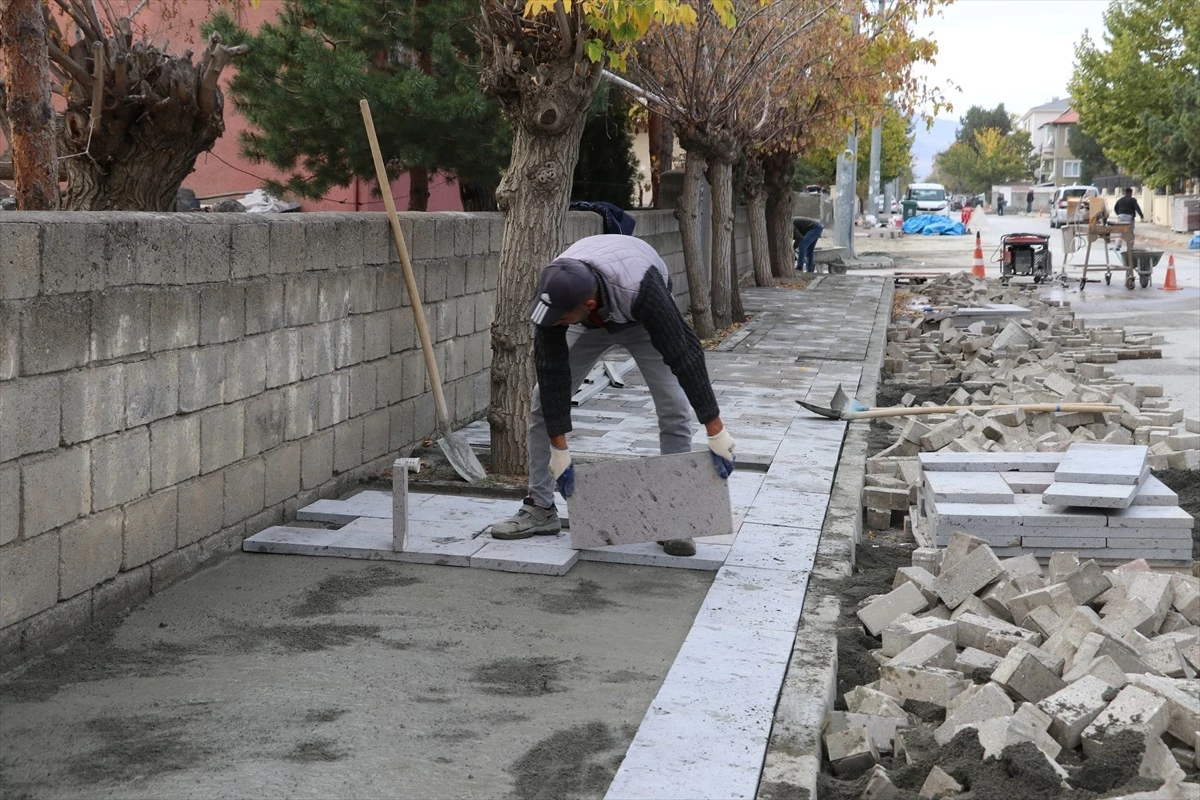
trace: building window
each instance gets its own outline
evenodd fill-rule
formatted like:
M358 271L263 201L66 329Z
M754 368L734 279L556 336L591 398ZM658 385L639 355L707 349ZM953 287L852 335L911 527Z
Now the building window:
M1044 134L1044 144L1052 148L1055 144L1055 134L1053 128L1047 127Z
M1068 160L1063 162L1063 176L1066 178L1076 178L1080 177L1081 171L1081 160Z

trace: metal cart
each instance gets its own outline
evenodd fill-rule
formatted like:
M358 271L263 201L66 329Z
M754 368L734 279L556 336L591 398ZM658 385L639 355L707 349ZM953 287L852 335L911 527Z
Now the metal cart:
M1065 255L1061 272L1057 277L1064 287L1073 280L1067 274L1067 257L1085 246L1085 255L1079 285L1080 292L1086 288L1089 268L1101 267L1090 263L1092 244L1098 240L1103 242L1105 282L1110 285L1114 268L1125 272L1125 288L1132 290L1140 277L1142 287L1148 286L1153 263L1143 267L1138 264L1147 264L1146 259L1128 258L1127 254L1134 251L1135 237L1133 224L1110 221L1103 198L1088 198L1079 202L1077 207L1068 209L1068 223L1062 227L1063 243ZM1122 249L1120 264L1110 261L1110 246L1115 243Z
M1002 236L1000 245L1001 255L1001 283L1006 286L1013 276L1031 276L1036 285L1052 275L1052 258L1049 246L1049 235L1026 233L1015 233Z

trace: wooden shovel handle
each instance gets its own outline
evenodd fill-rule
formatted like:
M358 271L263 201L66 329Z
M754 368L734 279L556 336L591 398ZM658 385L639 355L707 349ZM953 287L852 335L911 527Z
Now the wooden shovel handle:
M964 409L973 411L1010 410L1022 410L1028 412L1115 413L1121 410L1120 406L1095 403L1038 403L1032 404L981 405L916 407L893 407L872 409L850 413L843 416L846 420L876 418L896 416L908 416L938 414L952 414Z
M411 301L416 325L423 351L426 367L431 381L440 429L447 430L449 425L449 416L426 319L403 234L390 190L390 184L382 158L368 101L364 98L359 103L371 149L379 187L388 215L398 256L401 263L407 288Z

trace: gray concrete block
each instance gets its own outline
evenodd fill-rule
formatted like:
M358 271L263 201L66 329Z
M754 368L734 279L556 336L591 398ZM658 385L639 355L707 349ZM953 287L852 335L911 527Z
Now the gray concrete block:
M57 377L39 377L0 382L0 461L6 461L26 454L51 450L60 444L60 383Z
M362 457L364 462L386 455L390 450L390 433L391 413L385 408L365 416L363 420L364 427L363 434L363 448Z
M19 622L55 605L58 598L58 568L59 548L58 535L54 534L7 545L3 548L0 560L0 629Z
M27 539L70 522L91 510L90 454L86 447L75 447L25 461L21 466L21 500L23 537Z
M361 316L355 316L333 322L334 330L333 338L334 350L334 368L340 369L357 364L363 361L365 319Z
M419 271L417 275L422 300L427 306L435 303L439 303L446 299L446 277L443 261L423 261L422 266L423 277Z
M388 312L384 311L365 315L363 319L364 331L364 347L362 357L364 361L371 361L386 357L392 352L391 343L391 331L392 321Z
M301 457L302 444L298 442L289 442L264 454L264 500L267 506L273 506L295 496L300 491Z
M224 284L203 288L200 292L200 345L206 345L231 341L242 337L245 332L245 290L242 284Z
M289 441L306 437L315 432L318 417L320 380L312 380L284 387L284 438Z
M225 344L225 354L226 376L223 399L227 403L262 393L265 389L267 366L267 336L245 338Z
M400 452L416 441L414 426L415 401L406 401L392 406L386 410L390 418L390 450L394 452Z
M299 381L302 376L302 344L301 331L297 329L284 329L271 332L266 337L266 388L273 388Z
M337 265L338 256L337 252L338 246L335 224L332 220L316 220L306 219L303 226L304 232L305 250L303 256L304 268L309 271L320 271L334 269Z
M104 288L105 266L105 222L98 217L84 222L56 222L42 226L42 240L41 277L42 293L46 295L96 291Z
M91 444L92 509L97 512L144 496L150 492L150 440L148 428L143 427L95 440Z
M156 491L182 482L199 474L200 470L200 415L191 415L168 418L150 425L150 448L151 488Z
M237 279L265 275L270 273L270 228L267 222L244 221L239 220L239 224L232 225L230 246L231 258L231 277Z
M224 470L224 526L228 527L248 519L263 510L265 493L265 466L262 458L252 458Z
M231 276L231 226L223 220L209 220L206 215L184 215L185 226L183 244L184 248L185 280L190 284L212 282L228 282Z
M106 287L124 286L138 283L136 253L138 242L138 231L136 222L128 219L114 219L110 218L105 225L105 241L104 262L105 270L104 283Z
M334 457L333 468L335 473L347 472L360 466L363 462L362 456L363 450L363 418L355 418L334 426Z
M376 382L376 404L380 407L386 407L398 402L403 398L403 383L402 370L404 363L405 355L396 354L382 360L375 365Z
M231 404L209 409L200 413L201 436L200 441L201 473L209 473L243 458L245 437L244 424L244 406L240 404Z
M346 276L349 282L349 314L356 315L370 313L376 311L375 300L375 294L377 282L375 269L358 268L347 271Z
M991 675L991 680L998 684L1015 697L1036 704L1067 686L1062 679L1047 667L1035 654L1019 648L1013 648Z
M904 614L914 614L925 609L928 605L928 601L917 587L911 583L904 583L885 595L878 598L857 612L857 615L872 636L879 636L887 626Z
M349 373L343 372L324 376L318 380L317 430L325 429L348 419L350 407L349 383Z
M150 349L154 352L195 346L199 340L200 318L200 304L199 293L196 289L184 288L158 289L151 294L150 311Z
M0 300L28 298L38 295L41 277L39 271L41 259L41 226L31 223L6 222L0 225Z
M442 262L446 285L445 294L446 298L461 298L465 292L466 270L466 260L457 256L466 255L457 253L455 257ZM460 225L455 228L463 227Z
M363 263L369 265L387 265L396 260L397 256L389 222L384 213L359 212L356 216L360 217L362 221L363 245ZM402 220L402 229L404 224Z
M20 364L20 317L19 304L14 301L0 301L0 381L7 381L13 379L19 374Z
M310 324L317 321L319 277L315 275L301 275L288 280L284 287L284 325L290 327Z
M1133 730L1149 737L1159 737L1165 732L1169 722L1169 711L1166 700L1137 686L1130 685L1125 687L1082 732L1082 743L1085 755L1089 757L1097 757L1103 750L1105 738L1121 730Z
M269 249L269 266L271 274L277 274L303 271L305 263L305 243L304 226L307 220L286 218L270 220Z
M985 545L976 548L963 558L948 567L944 566L937 579L936 589L943 602L951 609L957 608L967 597L974 594L1003 573L1003 567L989 547Z
M186 238L185 226L181 217L164 214L148 219L139 219L137 223L137 239L134 250L136 281L141 284L158 285L183 284L185 280Z
M333 452L334 438L333 431L327 431L310 437L302 443L301 460L301 484L304 489L311 489L320 486L330 479L333 474Z
M221 529L224 515L224 475L220 473L212 473L181 484L178 488L178 535L177 548L192 544Z
M59 582L59 599L67 599L89 590L115 576L119 572L122 556L122 535L124 512L116 507L107 511L90 515L67 525L60 531Z
M149 597L151 593L151 570L148 565L119 573L114 578L95 587L92 594L92 614L96 620L102 619L108 615L134 607Z
M85 365L88 361L91 343L90 332L91 308L88 295L38 297L28 301L21 316L21 351L20 362L23 375L31 375L63 370Z
M174 353L163 353L158 356L127 364L124 368L125 381L124 394L127 427L143 425L175 414L179 408L179 381L178 356Z
M419 339L413 314L409 308L399 308L390 312L391 326L391 349L393 353L407 352L420 347Z
M193 544L187 547L182 548L153 561L150 565L151 575L151 585L153 593L159 593L181 578L193 573L204 561L204 552L199 544Z
M428 375L423 355L420 351L411 351L401 354L401 399L408 399L423 394L430 388L427 384Z
M256 281L245 284L245 334L250 335L273 331L281 327L284 323L283 301L284 287L282 283L276 280Z
M349 396L350 408L349 415L353 418L373 411L378 407L376 403L377 393L377 372L375 366L371 364L360 364L348 370L349 380Z
M363 221L357 218L357 214L340 215L336 221L334 233L336 241L335 250L336 267L360 267L364 262L364 237L363 233L364 225Z
M179 372L180 376L179 405L181 411L190 412L216 405L223 401L226 376L225 347L208 347L195 350L188 350L179 354Z
M69 445L88 440L123 429L125 422L125 397L124 390L125 368L118 364L112 366L88 369L68 373L61 378L62 426L62 440Z
M392 310L410 305L401 266L398 262L379 270L376 276L376 286L375 309L379 311Z
M0 466L0 546L8 543L17 539L20 532L20 468L14 461Z
M436 411L432 394L426 394L416 398L413 415L413 442L432 436L437 431Z
M122 542L121 570L129 570L147 563L172 551L176 547L178 522L177 517L178 491L174 486L129 504L124 509L124 520Z
M303 328L301 332L301 373L303 378L307 379L327 374L334 369L334 323L323 323Z
M317 322L328 322L342 319L350 314L350 281L348 275L338 274L324 274L319 277L317 301Z
M150 346L150 295L142 289L117 288L108 290L93 296L89 356L92 361L107 360L148 351Z
M283 442L285 424L284 393L280 391L270 391L255 397L248 401L245 407L245 417L244 428L245 434L244 457L250 457L274 448Z

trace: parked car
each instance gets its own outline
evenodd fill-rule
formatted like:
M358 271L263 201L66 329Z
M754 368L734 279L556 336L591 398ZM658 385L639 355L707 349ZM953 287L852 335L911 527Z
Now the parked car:
M949 203L944 185L933 183L915 183L909 185L904 199L917 202L917 213L924 215L930 214L935 215L949 216Z
M1099 196L1099 191L1097 187L1089 185L1068 185L1056 189L1051 199L1050 218L1050 228L1059 228L1068 223L1068 200L1073 199L1081 199Z
M822 186L814 184L812 185L807 185L805 188L805 192L811 194L821 194L823 190Z

